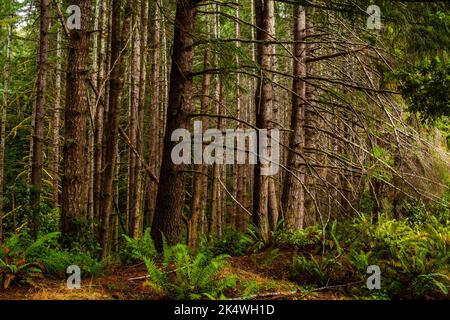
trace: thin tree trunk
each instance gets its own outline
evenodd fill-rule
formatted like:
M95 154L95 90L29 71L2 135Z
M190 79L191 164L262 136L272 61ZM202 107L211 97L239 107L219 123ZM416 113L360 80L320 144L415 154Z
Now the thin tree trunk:
M194 174L193 179L193 189L191 207L191 217L189 223L190 228L189 231L189 245L195 248L198 244L198 237L205 233L206 229L202 227L206 223L206 204L205 200L207 197L207 166L200 164L194 164L194 171L200 172L200 174ZM209 113L210 97L211 75L208 73L203 74L200 104L201 113ZM208 46L205 50L203 65L204 69L208 69L211 63L211 50ZM210 21L209 16L205 16L205 25L206 33L210 34ZM203 133L208 126L208 119L204 117L201 118Z
M62 65L61 61L62 57L61 44L61 30L59 27L57 33L56 53L57 59L56 63L55 82L55 105L54 110L52 116L52 143L51 166L50 170L53 176L52 207L56 209L59 205L59 174L60 152L60 128L61 100L61 71Z
M125 19L121 30L121 0L112 0L112 11L111 48L111 70L109 84L109 102L104 137L105 144L104 161L104 171L102 183L102 200L101 213L102 217L101 230L102 257L108 256L109 252L111 237L111 214L113 210L113 183L117 161L119 118L122 93L124 82L124 71L125 73L124 59L126 48L128 47L129 41L132 6L131 0L127 1L124 14Z
M233 204L231 211L231 228L239 228L239 221L244 218L244 214L245 214L240 205L244 205L245 172L244 170L245 168L243 164L238 164L234 166L235 170L234 185L235 197L239 204ZM239 119L244 119L243 113L242 100L242 92L241 88L242 84L242 75L238 73L236 76L236 102L237 114ZM241 17L240 10L239 1L237 1L238 6L236 8L236 17L238 21L235 22L235 31L236 39L241 39L241 34L240 21ZM240 64L240 57L238 53L236 56L236 65L239 66ZM239 40L236 43L238 50L241 50L241 44ZM240 130L244 129L243 123L240 122L238 126Z
M130 70L131 74L130 111L129 139L133 146L138 146L139 101L140 96L139 92L140 88L141 47L141 25L139 24L140 18L140 13L138 1L134 0L132 5L133 9L133 18L132 37L131 66ZM137 211L137 202L138 200L136 190L139 172L137 170L137 158L134 152L129 151L128 168L128 185L127 189L128 193L127 198L129 229L128 231L130 236L134 237L139 235L140 217L140 212Z
M5 145L7 117L8 100L9 90L9 71L10 61L11 47L12 29L12 25L8 27L8 32L6 48L6 56L5 63L3 69L4 82L3 85L3 100L1 108L0 137L0 244L3 239L3 232L4 202L3 196L4 194L4 167ZM14 203L13 205L13 212L14 210Z
M140 154L145 154L144 135L145 129L145 114L147 78L147 59L148 37L149 1L141 1L141 37L141 60L140 73L139 104L138 111L139 115L137 143L137 149ZM139 225L135 225L135 237L140 237L142 233L144 221L143 194L143 189L144 181L142 175L142 165L141 161L137 161L136 166L136 183L135 187L136 201L136 208L135 208L137 215L139 215L138 219ZM151 142L156 145L156 139ZM153 173L156 173L154 169Z
M221 217L222 213L221 202L221 189L219 183L219 179L222 179L221 175L222 165L215 163L214 162L212 170L211 193L211 220L210 231L211 235L220 235L221 227ZM215 92L215 114L221 115L222 105L222 86L221 75L216 75ZM216 3L215 6L217 14L215 15L214 26L214 36L216 39L220 39L220 5ZM222 118L217 118L217 129L221 130L222 124ZM215 60L216 67L220 68L220 63L219 57L216 53Z
M33 142L32 157L30 199L30 206L33 212L32 230L34 235L36 236L40 226L40 205L42 182L43 158L44 121L47 85L48 53L49 43L48 39L49 19L49 4L48 0L41 0L40 5L40 31L38 71L37 88L35 111L35 119L32 138Z
M194 54L192 46L193 42L193 35L196 12L196 0L178 0L177 5L175 24L169 97L166 127L164 139L164 149L156 205L158 209L155 213L152 231L152 235L158 250L162 250L162 233L166 236L169 244L180 243L182 232L182 219L184 203L185 165L175 165L172 161L171 156L172 148L176 144L170 140L173 131L180 128L188 128L188 116L191 112L190 108L191 104L187 100L192 89L192 79L186 75L192 72Z
M106 54L106 35L108 22L107 15L107 0L102 0L101 7L101 13L99 37L99 41L98 78L97 86L99 95L96 100L95 130L94 153L94 183L93 187L94 195L94 215L95 221L100 221L101 190L101 186L103 155L102 147L103 143L104 114L107 107L108 99L106 99L106 78L105 73L107 59Z
M305 124L306 83L300 79L306 76L306 66L305 62L306 56L306 45L304 41L306 34L306 14L304 8L298 4L294 8L294 42L295 40L293 66L294 76L293 85L291 122L290 127L292 131L290 137L289 146L292 151L288 151L287 162L287 166L297 177L292 174L287 173L285 180L282 198L283 210L285 217L286 227L292 229L299 229L303 228L305 209L305 191L304 187L305 183L305 165L303 160L299 154L303 153L305 145L305 132L304 128Z
M264 44L258 43L257 60L262 69L255 95L256 115L256 125L258 129L267 129L271 127L272 111L273 88L269 80L271 76L264 71L271 68L271 57L273 44ZM269 238L269 177L261 174L265 166L258 160L258 164L255 166L254 173L253 208L253 221L258 230L260 237L266 242ZM273 0L256 0L255 5L257 32L257 40L264 41L270 41L274 39L270 32L274 17L274 5ZM259 145L258 147L258 154L260 154Z
M152 40L153 38L152 55L151 84L151 107L149 115L150 119L150 127L149 134L150 138L148 142L149 145L150 155L149 163L153 173L158 172L160 159L160 140L159 127L161 112L160 108L162 104L160 100L161 95L160 70L161 41L160 12L159 6L157 1L154 2L154 13L152 25ZM157 189L158 186L152 181L147 180L147 192L146 196L147 200L147 220L149 225L151 225L155 208Z

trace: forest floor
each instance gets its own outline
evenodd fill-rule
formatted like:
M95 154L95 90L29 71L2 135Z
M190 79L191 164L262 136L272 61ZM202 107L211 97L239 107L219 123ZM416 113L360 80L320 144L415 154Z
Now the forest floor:
M132 266L116 266L107 271L105 275L99 277L82 280L80 289L67 289L66 280L47 278L36 280L32 286L21 285L15 283L6 290L0 290L0 300L158 300L166 298L156 293L149 287L144 284L147 273L146 266L142 263ZM288 257L291 253L280 253L276 255L276 259L272 259L269 252L262 253L239 257L232 257L230 267L226 268L224 272L233 274L238 277L238 287L251 283L258 288L256 293L247 295L246 299L291 299L314 300L347 300L352 298L327 288L320 288L312 289L304 288L285 279L289 268L285 261L290 261ZM235 292L226 296L232 299L242 299Z

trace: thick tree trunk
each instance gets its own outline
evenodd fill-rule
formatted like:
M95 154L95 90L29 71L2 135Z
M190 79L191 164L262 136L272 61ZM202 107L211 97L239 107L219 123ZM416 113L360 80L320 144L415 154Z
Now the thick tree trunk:
M81 30L70 30L68 47L69 47L67 68L66 91L65 118L63 157L62 196L62 211L61 215L62 229L67 241L77 240L83 231L86 221L87 210L85 197L87 185L85 179L87 167L86 166L86 124L88 101L88 92L87 88L89 41L90 1L84 0L74 0L74 4L79 6L83 13L81 17Z
M188 117L192 110L190 110L191 104L187 100L192 89L192 80L189 76L193 68L193 35L196 12L196 0L178 0L176 12L170 83L169 99L164 142L163 159L160 174L160 182L157 197L155 214L153 223L152 234L158 249L162 250L162 234L164 234L170 244L180 243L182 232L182 219L184 203L185 165L176 165L172 162L171 153L175 143L171 141L172 132L178 128L188 128Z
M292 105L291 122L290 127L292 131L289 142L289 149L287 159L287 167L292 173L287 173L285 178L282 198L283 210L285 217L286 226L290 229L299 229L303 228L304 217L305 213L305 171L304 162L300 154L304 153L305 141L305 128L306 84L301 78L306 77L306 66L305 62L306 56L306 45L304 42L306 34L306 16L304 8L297 4L294 9L294 42L294 55L293 66L294 76L292 94Z
M33 140L31 173L30 206L33 212L32 230L36 237L40 224L40 205L42 182L43 158L44 121L47 85L48 53L49 43L48 39L49 19L49 0L41 0L40 5L40 31L39 52L38 69L37 90L35 108L35 117L32 140Z

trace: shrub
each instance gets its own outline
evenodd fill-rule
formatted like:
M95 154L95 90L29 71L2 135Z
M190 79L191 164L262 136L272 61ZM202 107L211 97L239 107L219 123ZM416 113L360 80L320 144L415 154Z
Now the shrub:
M49 243L50 245L60 234L55 232L41 236L37 240L32 241L27 234L14 234L0 246L0 282L3 288L7 289L12 281L17 281L21 282L32 283L35 278L42 276L42 273L45 267L37 257L41 253L48 248Z
M304 229L292 230L287 231L285 230L281 230L275 233L273 240L275 244L282 246L286 246L285 245L297 248L305 246L316 246L322 242L323 234L322 230L319 225L314 225L316 226L311 226Z
M249 231L245 233L237 230L228 229L224 231L223 236L214 237L208 242L204 242L202 245L204 251L208 251L214 256L225 254L233 256L241 256L253 250L256 242L253 234Z
M59 277L63 277L66 275L66 271L67 267L71 265L75 265L79 266L82 272L82 276L98 276L103 274L104 264L94 258L88 253L76 252L72 252L65 250L52 249L48 251L40 257L40 259L45 267L45 273L50 275L54 275Z
M30 236L25 232L20 234L14 234L3 243L0 247L0 281L4 288L8 287L13 280L21 282L32 283L35 278L40 277L44 274L64 277L66 273L66 268L71 265L76 265L80 267L84 275L100 275L103 268L103 264L95 259L88 252L79 252L62 250L57 241L60 235L59 231L39 236L37 240L32 240Z
M145 263L149 274L149 279L146 284L151 287L156 291L162 294L175 297L177 299L192 299L207 298L214 299L222 297L227 289L233 288L236 284L236 278L233 276L222 276L221 273L226 266L227 255L222 255L215 257L211 257L203 252L193 255L190 250L186 245L179 244L172 247L164 246L162 260L158 262L154 259L147 257L142 257Z
M450 226L443 224L429 214L426 222L414 223L407 219L401 220L392 219L386 214L381 214L376 217L361 215L351 220L332 224L327 228L324 241L323 252L294 257L291 269L291 277L297 280L315 283L335 285L357 282L361 282L360 291L368 293L365 287L366 270L368 265L378 265L382 272L382 289L391 297L415 298L429 296L447 296L450 285L450 253L448 249L450 244ZM299 235L300 243L304 243L304 237Z
M150 234L150 230L148 227L144 232L142 237L138 239L134 239L124 235L123 236L126 242L126 246L121 250L120 254L120 258L123 264L130 264L139 261L141 261L145 258L152 259L157 256L157 252Z

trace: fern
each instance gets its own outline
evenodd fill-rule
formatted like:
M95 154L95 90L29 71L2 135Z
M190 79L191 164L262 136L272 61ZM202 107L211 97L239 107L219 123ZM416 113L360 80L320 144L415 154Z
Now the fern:
M236 278L233 276L221 276L221 273L226 266L226 261L229 256L223 255L212 258L203 252L193 255L191 251L186 245L180 244L170 247L165 243L160 265L151 259L143 258L147 268L150 280L148 284L153 288L166 295L173 296L178 299L199 299L203 297L214 298L223 297L224 292L228 289L236 285Z

